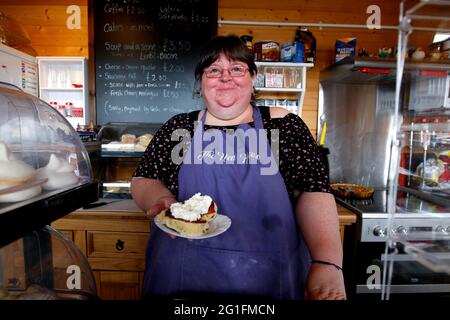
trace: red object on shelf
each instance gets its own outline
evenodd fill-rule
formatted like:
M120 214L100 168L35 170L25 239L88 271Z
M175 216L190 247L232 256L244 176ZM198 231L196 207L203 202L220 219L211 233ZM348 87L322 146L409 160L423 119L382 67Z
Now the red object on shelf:
M447 71L433 70L420 70L420 75L423 76L432 76L443 77L447 76L448 72Z
M73 107L72 110L72 116L74 117L78 117L82 118L83 116L83 108L81 108Z
M382 74L388 74L392 71L390 69L372 68L365 67L361 67L359 70L360 72L365 73Z
M84 86L81 84L77 84L73 83L72 86L75 88L81 88Z

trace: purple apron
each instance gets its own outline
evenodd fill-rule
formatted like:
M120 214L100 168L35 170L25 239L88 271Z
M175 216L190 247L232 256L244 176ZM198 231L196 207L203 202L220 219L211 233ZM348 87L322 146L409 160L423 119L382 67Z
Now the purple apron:
M232 221L231 227L225 232L215 237L190 241L184 238L171 239L158 228L153 226L146 256L147 263L144 281L144 295L173 295L180 292L259 296L276 299L301 299L303 295L304 285L309 266L309 252L298 230L293 209L281 174L262 175L260 170L264 165L260 163L241 164L238 155L235 162L230 164L230 158L216 157L214 163L193 164L192 158L199 157L202 148L194 147L195 143L200 143L205 150L212 141L205 138L210 130L204 132L205 112L199 125L195 129L194 136L186 154L191 156L191 161L184 161L180 168L178 179L179 183L178 201L184 201L198 192L210 196L217 203L219 214L227 215ZM238 129L255 131L264 129L260 110L254 106L253 111L254 129L247 124L239 125ZM267 147L269 157L273 158L266 134L261 134L258 141ZM224 146L223 150L227 150L226 132L217 129L214 134L222 134ZM254 150L244 138L245 153ZM239 153L242 149L234 146L234 151Z

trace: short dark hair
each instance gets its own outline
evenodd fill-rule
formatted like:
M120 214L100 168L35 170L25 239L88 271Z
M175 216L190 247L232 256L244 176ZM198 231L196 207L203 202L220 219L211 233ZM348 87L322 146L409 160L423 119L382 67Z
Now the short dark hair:
M195 77L196 81L200 81L202 75L205 69L218 59L219 55L223 53L228 59L239 61L246 63L252 76L258 73L254 60L245 43L236 35L229 35L227 36L217 36L210 41L204 48L201 53L199 62L197 64L195 70Z

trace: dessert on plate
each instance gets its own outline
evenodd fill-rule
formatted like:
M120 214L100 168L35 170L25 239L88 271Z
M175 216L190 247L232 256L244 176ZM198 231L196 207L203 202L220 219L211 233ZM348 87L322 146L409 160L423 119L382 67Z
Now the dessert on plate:
M197 193L189 199L183 202L173 203L169 208L164 210L157 215L155 219L169 228L176 231L182 235L193 236L200 236L208 232L210 222L217 214L217 206L210 196Z

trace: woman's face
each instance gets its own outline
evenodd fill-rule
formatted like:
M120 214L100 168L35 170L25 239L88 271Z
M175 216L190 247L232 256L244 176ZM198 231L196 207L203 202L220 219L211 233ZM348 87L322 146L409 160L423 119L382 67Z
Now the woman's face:
M243 62L230 60L222 53L217 60L210 65L205 71L210 68L219 69L223 71L221 76L217 78L208 78L204 72L201 79L201 90L202 96L206 104L207 109L213 116L222 120L230 120L236 118L246 110L250 103L252 95L253 82L253 78L248 70L248 66ZM244 66L246 71L243 76L235 77L230 76L229 69L238 66Z

